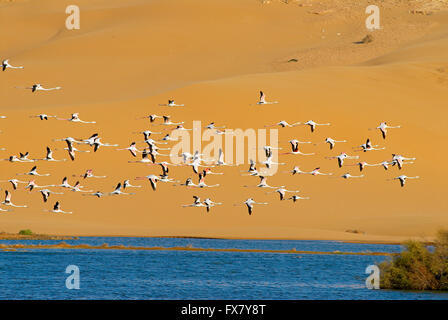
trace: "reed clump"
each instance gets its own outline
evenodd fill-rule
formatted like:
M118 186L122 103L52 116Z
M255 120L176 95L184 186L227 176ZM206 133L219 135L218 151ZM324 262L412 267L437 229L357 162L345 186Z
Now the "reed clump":
M439 290L448 291L448 230L446 231L440 231L435 242L432 246L426 246L423 242L415 241L408 241L404 243L405 249L403 252L395 256L390 260L384 262L379 265L380 271L380 289L424 290Z

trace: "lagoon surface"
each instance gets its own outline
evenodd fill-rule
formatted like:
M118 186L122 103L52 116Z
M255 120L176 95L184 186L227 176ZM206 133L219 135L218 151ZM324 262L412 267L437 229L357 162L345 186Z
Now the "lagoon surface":
M370 290L365 287L366 267L389 258L385 256L364 255L285 254L258 252L219 252L119 250L84 249L23 249L15 251L0 251L0 299L231 299L385 299L448 299L448 293L383 290ZM93 237L82 237L77 240L65 240L68 244L114 245L157 247L191 246L195 248L222 248L276 250L291 250L330 252L400 252L401 247L397 245L355 244L330 241L256 240L238 240L171 238ZM66 289L66 267L74 264L80 269L80 290ZM56 244L62 241L44 240L0 240L2 244Z

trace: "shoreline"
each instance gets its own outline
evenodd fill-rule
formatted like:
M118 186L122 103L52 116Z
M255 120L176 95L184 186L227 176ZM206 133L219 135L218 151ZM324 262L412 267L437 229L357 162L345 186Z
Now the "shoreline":
M191 246L181 247L144 247L134 246L114 245L110 246L106 243L98 246L94 246L86 244L72 245L68 244L65 242L61 242L53 245L41 245L43 244L33 245L14 244L12 245L0 244L0 251L7 252L14 252L21 249L69 249L92 250L133 250L156 251L182 251L205 252L232 252L255 253L266 253L289 254L306 254L329 255L352 255L385 256L392 256L397 255L397 253L375 252L343 252L338 250L332 251L306 251L296 250L295 248L288 250L253 249L220 248L195 248Z
M362 244L396 245L402 245L404 241L378 240L368 240L370 239L360 240L334 239L318 239L296 238L279 238L275 237L271 238L243 237L217 237L195 236L190 236L186 235L182 236L153 236L131 235L52 235L46 234L24 235L9 233L0 234L0 240L82 240L79 238L154 238L188 239L233 240L243 240L274 241L328 241L345 243ZM434 243L433 241L423 240L419 240L428 246Z

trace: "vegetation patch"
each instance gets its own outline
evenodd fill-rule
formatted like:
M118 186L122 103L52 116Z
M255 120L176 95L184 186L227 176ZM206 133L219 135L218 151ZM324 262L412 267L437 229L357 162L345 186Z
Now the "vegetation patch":
M25 230L20 230L18 234L21 235L31 235L34 233L29 229L23 229Z
M423 242L415 241L408 241L404 243L405 249L403 252L380 264L380 289L424 290L441 290L448 291L448 231L439 231L437 239L432 246L426 246Z

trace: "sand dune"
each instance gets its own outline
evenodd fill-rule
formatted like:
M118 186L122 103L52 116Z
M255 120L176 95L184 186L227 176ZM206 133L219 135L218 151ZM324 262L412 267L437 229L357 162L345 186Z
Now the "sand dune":
M430 15L409 14L415 2L384 2L383 30L373 32L374 42L364 45L353 44L369 32L363 30L365 2L324 1L311 7L273 2L269 4L253 1L126 1L79 1L81 12L81 30L64 30L65 8L70 1L39 1L0 2L0 27L11 29L2 40L0 54L26 69L3 72L0 77L1 114L9 118L0 120L0 136L1 158L29 150L32 158L43 158L47 145L60 149L66 146L51 139L66 137L85 138L98 131L105 141L127 147L131 141L140 141L141 137L131 132L150 128L157 132L161 127L149 127L149 121L135 119L151 113L171 115L173 121L182 120L189 129L193 120L201 120L203 127L213 120L230 128L257 129L281 120L331 122L330 127L320 127L312 135L306 127L279 129L280 146L287 150L290 138L322 142L327 136L350 141L330 151L327 145L303 146L303 152L317 152L313 157L285 155L280 159L288 164L267 181L273 185L284 185L312 198L294 204L289 201L279 202L278 195L241 187L247 184L258 184L258 178L239 176L246 166L213 168L225 176L208 176L208 184L220 183L222 188L187 190L161 183L157 192L151 190L148 182L132 180L137 176L160 173L159 167L128 163L131 158L127 152L102 147L97 153L80 154L74 163L37 163L40 172L51 172L52 176L35 179L38 184L59 183L66 175L72 185L87 168L109 178L80 181L87 189L112 191L117 182L128 178L144 187L135 196L95 199L68 191L62 196L53 195L45 206L38 192L14 191L13 202L27 204L31 207L0 215L0 229L11 233L26 227L40 233L86 235L203 236L216 237L361 240L368 241L401 240L407 237L432 237L438 229L448 225L445 185L446 173L438 167L447 155L442 143L446 140L446 103L448 95L448 14L442 9ZM284 173L296 165L307 171L319 166L326 172L360 174L356 167L337 168L336 162L323 158L343 152L354 153L352 147L362 144L367 137L387 150L359 153L363 160L374 163L389 159L392 152L418 158L415 163L386 171L378 167L366 168L365 179L349 180L307 176L294 176ZM39 121L28 116L42 112L65 117L79 111L81 119L98 121L94 126L60 121ZM182 204L191 203L193 194L225 203L206 214L204 208L180 208ZM34 164L1 162L0 181L28 171ZM63 86L61 91L34 94L13 87L30 85L36 81L48 86ZM377 132L367 130L383 121L401 125L401 129L392 130L385 142ZM245 207L233 207L250 196L271 205L256 207L253 216L248 216ZM42 212L60 198L64 209L76 212L72 215L50 215ZM401 175L419 175L422 179L408 182L405 188L385 179ZM268 99L281 102L273 106L251 106L257 99L260 88L268 94ZM172 176L178 179L195 178L190 167L172 169ZM187 107L176 109L158 107L172 97ZM333 10L325 15L311 14L310 10ZM57 150L54 158L67 158L65 151ZM362 230L365 234L346 233L350 229ZM9 185L2 184L1 189L10 189ZM286 63L296 57L298 62Z

